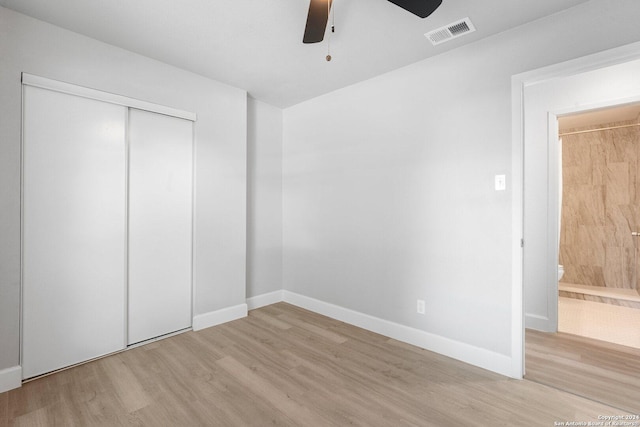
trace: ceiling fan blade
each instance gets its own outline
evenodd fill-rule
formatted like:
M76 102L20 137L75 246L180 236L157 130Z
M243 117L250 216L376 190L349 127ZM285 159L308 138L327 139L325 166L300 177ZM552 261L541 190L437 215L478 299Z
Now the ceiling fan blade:
M387 0L414 14L422 18L425 18L432 14L441 4L443 0Z
M303 39L303 43L316 43L323 40L329 15L329 9L331 6L332 0L311 0L308 13L304 35Z

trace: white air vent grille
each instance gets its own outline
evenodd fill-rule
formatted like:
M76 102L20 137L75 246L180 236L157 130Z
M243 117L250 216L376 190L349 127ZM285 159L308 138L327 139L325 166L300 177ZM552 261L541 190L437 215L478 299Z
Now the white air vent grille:
M461 36L475 31L475 28L468 17L424 34L431 42L434 46Z

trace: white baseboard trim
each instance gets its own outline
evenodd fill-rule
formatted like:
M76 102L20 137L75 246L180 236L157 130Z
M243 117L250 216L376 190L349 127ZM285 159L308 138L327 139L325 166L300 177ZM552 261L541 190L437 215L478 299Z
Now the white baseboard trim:
M283 290L283 301L355 326L407 343L453 358L466 363L510 377L515 378L514 375L511 357L423 331L358 312L291 292Z
M252 297L247 299L246 302L249 310L255 309L283 301L283 291L281 290L272 292Z
M248 311L246 303L218 310L194 316L192 330L197 331L231 321L246 317Z
M556 332L555 326L550 325L550 320L548 317L526 313L525 316L525 328L539 331L544 332Z
M22 370L21 366L15 366L7 369L0 370L0 393L8 391L17 388L21 387L22 383Z

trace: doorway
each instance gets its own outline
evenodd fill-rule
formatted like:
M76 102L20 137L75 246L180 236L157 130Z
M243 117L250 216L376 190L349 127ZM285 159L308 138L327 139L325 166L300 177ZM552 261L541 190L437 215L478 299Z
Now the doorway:
M640 86L636 77L640 72L640 42L616 49L518 75L513 77L513 177L515 184L513 203L513 234L523 239L514 239L513 285L514 325L520 324L521 328L514 331L514 337L521 339L514 343L514 360L520 350L522 357L522 373L525 374L525 353L530 352L535 335L565 338L569 335L558 334L558 316L559 202L559 163L558 118L581 112L598 110L617 105L640 102ZM580 347L564 340L548 342L534 350L557 362L562 362L550 349L570 349ZM571 357L565 360L558 372L571 371ZM624 356L635 363L640 357L638 353ZM531 376L534 365L527 362L527 379ZM623 378L627 376L609 372L602 377L604 385L608 374ZM621 387L624 392L630 392L637 397L640 392ZM587 351L603 354L603 350L594 347ZM585 396L593 400L601 399L586 392ZM597 371L593 366L585 370L588 374ZM572 378L582 378L580 373L573 372ZM634 372L640 372L640 366L633 365ZM547 379L555 376L547 369ZM613 406L625 406L612 401ZM577 390L566 390L581 395ZM604 350L605 358L610 356Z
M634 103L559 117L559 190L558 331L640 349L640 290L638 286L638 246L640 235L640 193L636 190L640 179L640 104Z
M637 229L640 219L640 203L635 202L640 150L639 125L640 103L626 98L618 104L615 100L604 100L595 108L570 107L547 112L548 166L547 170L548 198L546 217L549 237L556 241L547 241L547 272L556 273L553 283L547 284L546 297L555 299L555 324L550 322L541 329L535 321L526 327L525 338L526 379L537 382L634 413L640 411L640 387L634 380L640 373L640 346L632 345L640 342L640 306L633 308L634 300L640 301L637 289L638 267Z
M523 147L518 147L523 165L513 165L522 169L523 191L519 198L515 194L514 203L522 204L517 212L523 215L524 219L520 219L524 241L522 256L522 270L523 294L526 328L549 332L557 332L559 233L559 168L560 150L558 138L558 117L605 109L613 106L640 103L640 86L633 76L640 74L640 59L604 66L585 72L580 72L525 85L523 89L524 116L521 123Z

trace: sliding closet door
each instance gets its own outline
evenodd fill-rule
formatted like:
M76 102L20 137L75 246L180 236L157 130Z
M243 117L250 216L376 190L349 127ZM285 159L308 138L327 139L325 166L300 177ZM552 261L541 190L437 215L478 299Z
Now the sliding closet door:
M191 323L192 207L192 121L138 110L131 108L129 118L129 311L128 343L132 344L189 327Z
M120 106L24 85L23 186L23 341L22 363L24 379L122 349L125 345L125 237L126 193L125 124L127 109Z

